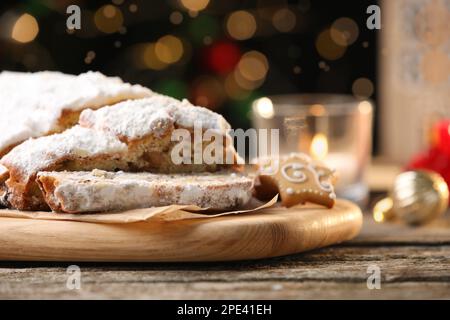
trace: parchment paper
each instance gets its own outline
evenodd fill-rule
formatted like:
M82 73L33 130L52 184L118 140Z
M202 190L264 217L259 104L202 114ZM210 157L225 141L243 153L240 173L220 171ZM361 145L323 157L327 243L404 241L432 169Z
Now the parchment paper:
M212 213L206 209L191 205L177 205L129 210L120 212L108 213L69 214L65 213L42 212L32 211L22 211L6 209L0 209L0 217L37 219L46 220L60 220L99 223L117 223L115 224L140 222L153 220L168 221L182 220L186 219L213 218L226 215L249 213L258 211L273 206L277 201L278 195L266 203L253 199L242 209L228 212Z

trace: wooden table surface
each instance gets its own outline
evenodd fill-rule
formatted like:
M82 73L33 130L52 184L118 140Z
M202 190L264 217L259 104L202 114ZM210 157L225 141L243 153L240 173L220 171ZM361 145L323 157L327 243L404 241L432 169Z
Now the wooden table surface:
M415 228L390 224L375 224L369 215L365 215L363 231L355 240L343 244L307 253L265 260L228 263L162 264L118 264L78 263L81 270L81 290L68 290L66 284L68 277L66 270L68 263L42 263L0 262L0 298L14 299L18 298L61 299L123 298L142 299L310 299L433 299L450 298L450 219L443 220L426 227ZM381 275L381 289L367 289L368 270L370 266L378 267Z

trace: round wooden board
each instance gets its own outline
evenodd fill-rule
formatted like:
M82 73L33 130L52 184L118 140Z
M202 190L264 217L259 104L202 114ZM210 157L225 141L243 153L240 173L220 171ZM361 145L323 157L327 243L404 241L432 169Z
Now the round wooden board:
M280 208L271 208L250 214L231 215L215 218L195 219L167 222L154 221L123 224L100 224L83 222L6 218L0 218L0 260L47 261L164 262L211 261L223 261L265 258L292 254L330 245L351 239L359 233L362 223L362 215L360 209L350 201L338 200L333 210L313 205L295 207L290 209Z

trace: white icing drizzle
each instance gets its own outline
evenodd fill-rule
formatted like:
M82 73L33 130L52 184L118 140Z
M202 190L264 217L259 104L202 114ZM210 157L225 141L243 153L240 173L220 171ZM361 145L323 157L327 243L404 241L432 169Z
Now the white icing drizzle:
M282 174L285 179L291 182L296 183L302 183L306 181L307 180L307 176L302 172L300 170L304 169L304 165L303 165L299 163L290 163L282 166L281 171ZM296 170L294 175L293 177L289 175L287 171L291 168L295 170Z
M300 163L289 163L282 166L281 171L282 174L285 179L293 183L302 183L307 180L307 176L303 172L299 171L305 169L311 172L313 175L317 184L323 191L328 192L333 194L333 189L331 183L325 181L321 181L321 178L326 174L321 170L317 170L313 165L309 164L305 165ZM293 172L294 177L292 177L286 172L291 168L296 171ZM312 192L312 190L309 191Z

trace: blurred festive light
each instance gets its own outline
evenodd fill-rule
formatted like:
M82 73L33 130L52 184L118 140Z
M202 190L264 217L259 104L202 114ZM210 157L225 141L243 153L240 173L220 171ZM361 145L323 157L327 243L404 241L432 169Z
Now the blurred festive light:
M151 69L156 70L161 70L167 67L169 65L159 59L156 53L155 47L156 47L155 43L150 43L145 45L144 49L142 51L142 58L144 66Z
M162 37L156 42L155 47L155 53L158 59L164 63L169 64L177 62L182 57L183 53L183 46L182 41L178 38L172 35L167 35Z
M300 74L302 70L300 66L294 66L293 70L294 74Z
M175 11L171 13L169 18L170 22L177 25L182 23L183 19L183 15L178 11Z
M223 103L225 97L225 93L222 84L216 77L208 76L202 76L194 81L192 90L193 100L195 104L213 109L217 108L219 106Z
M208 6L209 2L209 0L180 0L181 4L188 10L191 11L196 12L200 11L204 9Z
M123 22L123 16L121 11L116 6L112 5L104 5L97 10L94 16L94 21L97 28L101 31L105 33L113 33L118 31L121 29Z
M278 10L277 10L273 16L272 21L273 24L276 29L281 32L288 32L293 30L296 24L296 16L290 9L286 8L282 8Z
M116 41L115 40L114 45L116 48L120 48L122 45L121 41Z
M217 20L213 17L209 15L203 14L196 18L189 21L188 29L192 39L197 43L200 44L204 43L205 37L210 37L211 40L216 39L221 32L220 27Z
M129 11L133 13L137 12L138 8L139 7L135 4L130 4L129 9Z
M320 160L324 160L328 153L328 141L326 135L322 133L316 133L313 138L311 142L310 151L311 156L315 159Z
M268 61L264 54L260 52L256 51L249 51L242 56L238 64L237 69L242 76L247 80L252 81L258 81L264 79L268 71L269 65Z
M166 79L156 84L155 89L156 91L161 93L178 99L182 99L187 97L188 93L188 89L185 82L180 80L174 79Z
M233 12L227 19L226 24L226 29L229 35L233 38L237 40L245 40L251 38L255 34L256 30L256 21L253 15L247 11L241 10Z
M221 41L213 44L207 48L206 53L206 59L207 64L211 70L217 73L221 74L225 74L233 70L239 61L241 55L238 47L234 43Z
M91 50L92 51L88 51L84 60L85 63L88 64L92 63L93 59L95 58L96 54L95 52Z
M14 24L11 35L12 39L18 42L23 43L27 43L33 41L39 33L39 26L37 21L32 15L25 13L18 18Z
M330 32L331 37L338 45L343 46L347 46L353 44L357 39L359 35L359 29L357 23L353 20L346 17L335 20L331 27Z
M329 65L324 61L320 61L318 64L320 69L324 70L324 71L328 72L330 69Z
M196 18L198 16L199 12L197 11L189 11L188 14L191 18Z
M372 105L369 101L365 100L363 101L361 101L358 105L358 110L359 110L361 114L370 114L372 111Z
M225 91L228 96L232 99L237 100L242 100L248 97L249 96L251 91L243 88L237 83L235 77L234 72L232 72L227 75L225 79L224 86Z
M364 41L362 44L363 48L368 48L369 46L369 42L368 41Z
M309 111L310 114L316 117L319 117L325 115L326 111L325 107L323 105L319 104L315 104L310 106Z
M119 5L123 4L124 0L112 0L112 1L115 5Z
M346 50L346 46L342 46L333 41L330 34L330 30L326 29L319 34L317 38L315 43L317 51L318 51L319 55L328 60L336 60L340 58L345 54Z
M105 5L103 8L102 6L103 14L106 18L115 18L113 17L117 14L116 13L117 8L115 6L111 5Z
M239 70L240 69L236 69L233 73L234 77L235 80L238 85L239 86L245 90L251 91L261 86L266 78L263 78L259 80L250 80L244 77Z
M367 98L371 96L373 94L374 90L374 86L371 80L362 77L357 79L353 82L352 89L353 94L358 98Z
M264 97L257 100L255 105L256 107L256 111L260 116L264 118L269 119L273 118L274 114L274 110L272 101L268 98Z

